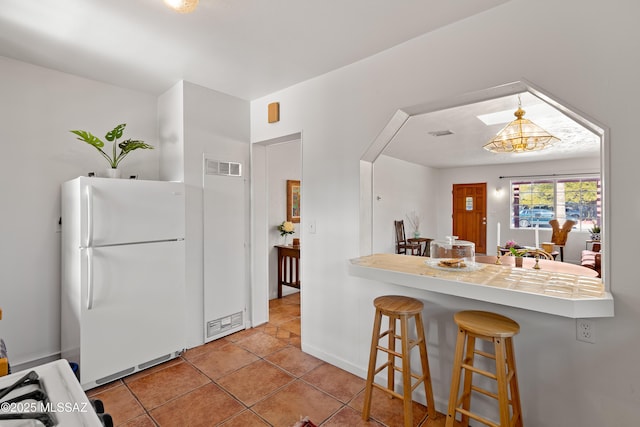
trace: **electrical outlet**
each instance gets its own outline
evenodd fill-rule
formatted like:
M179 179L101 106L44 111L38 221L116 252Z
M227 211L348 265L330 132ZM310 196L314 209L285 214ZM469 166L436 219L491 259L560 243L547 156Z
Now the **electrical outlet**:
M592 319L576 319L576 340L591 343L595 343L595 321Z

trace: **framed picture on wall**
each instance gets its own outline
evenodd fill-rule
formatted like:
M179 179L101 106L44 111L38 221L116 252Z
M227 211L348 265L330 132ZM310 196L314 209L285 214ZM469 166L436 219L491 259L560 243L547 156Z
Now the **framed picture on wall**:
M287 180L287 221L295 223L300 223L300 180Z

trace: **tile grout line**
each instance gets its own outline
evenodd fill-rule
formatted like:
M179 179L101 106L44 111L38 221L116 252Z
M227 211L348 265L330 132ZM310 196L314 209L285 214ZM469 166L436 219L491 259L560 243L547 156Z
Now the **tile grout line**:
M155 426L159 426L159 425L153 417L150 412L150 410L145 407L139 399L138 397L124 380L122 380L122 382L125 387L138 403L142 408L147 416ZM135 418L139 417L139 415L135 417L122 423L123 424L133 421Z
M279 352L289 349L295 349L302 351L299 333L281 326L296 320L300 321L300 316L290 316L291 309L286 308L280 312L279 308L300 305L297 301L285 300L269 307L270 311L276 311L278 315L277 324L267 322L254 328L255 332L246 335L235 341L230 339L225 343L213 349L223 348L231 344L255 356L256 360L244 366L224 374L220 378L230 375L254 363L265 362L289 376L291 380L274 390L269 391L266 395L260 396L259 400L249 405L244 403L229 390L208 375L186 356L188 350L179 355L176 364L157 370L161 371L177 364L184 363L200 375L207 379L207 383L173 398L154 408L146 408L124 379L120 380L128 392L142 409L143 413L117 424L121 426L145 415L154 426L160 426L150 412L178 399L191 392L212 383L225 394L240 405L240 410L214 425L220 426L224 424L246 412L270 426L270 422L253 409L256 405L295 383L299 382L326 396L340 405L323 420L314 420L318 426L326 425L343 410L347 409L352 410L356 408L348 406L361 394L362 390L358 391L345 402L303 378L314 370L327 363L321 360L319 364L299 374L288 370L285 366L293 366L293 370L300 371L296 369L297 360L290 365L283 359L281 360L282 366L267 358ZM282 347L263 355L257 354L249 348L243 347L242 342L258 334L274 338L285 345ZM382 422L372 417L372 421L384 426ZM196 353L196 359L200 357L200 353ZM297 365L298 368L305 365Z
M244 409L235 414L232 415L216 424L216 426L222 425L227 422L236 417L247 410L251 412L255 415L269 424L266 420L265 420L258 414L251 410L251 407L248 406L224 387L198 368L189 361L187 362L196 370L205 376L222 391L231 398L240 404ZM243 368L240 368L229 373L224 375L223 377L239 370ZM258 362L260 359L250 363L251 364ZM228 344L234 344L233 342Z
M234 345L250 353L259 359L249 364L227 373L220 378L234 373L252 364L262 361L268 363L278 369L291 376L292 380L286 384L272 391L250 406L243 402L230 391L216 381L187 359L181 356L181 358L198 372L207 378L227 395L240 404L244 409L215 425L222 425L245 411L249 411L269 425L269 422L252 409L256 404L268 398L301 378L265 358L287 348L298 348L291 344L289 339L285 347L262 356L255 353L249 349L242 346L240 343L254 335L261 334L271 336L263 331L258 331L237 341L232 341L220 347L220 349L229 345ZM279 327L280 326L276 326L276 334ZM275 338L281 341L283 339Z

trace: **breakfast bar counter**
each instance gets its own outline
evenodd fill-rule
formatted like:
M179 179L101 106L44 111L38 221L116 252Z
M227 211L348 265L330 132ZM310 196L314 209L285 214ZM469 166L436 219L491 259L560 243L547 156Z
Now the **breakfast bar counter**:
M392 254L376 254L349 260L349 273L354 276L450 295L515 307L572 318L605 317L612 317L614 313L613 297L605 288L600 278L526 268L515 268L503 265L477 263L462 269L446 268L434 264L430 258Z

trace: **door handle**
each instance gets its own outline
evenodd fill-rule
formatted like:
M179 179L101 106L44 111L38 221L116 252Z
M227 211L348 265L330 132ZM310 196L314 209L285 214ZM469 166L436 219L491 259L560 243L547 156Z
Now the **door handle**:
M86 189L87 205L87 236L86 247L91 247L93 244L93 227L94 229L93 220L93 191L91 185L87 185Z
M91 310L93 307L94 290L93 269L93 249L90 247L86 249L87 253L87 310Z

